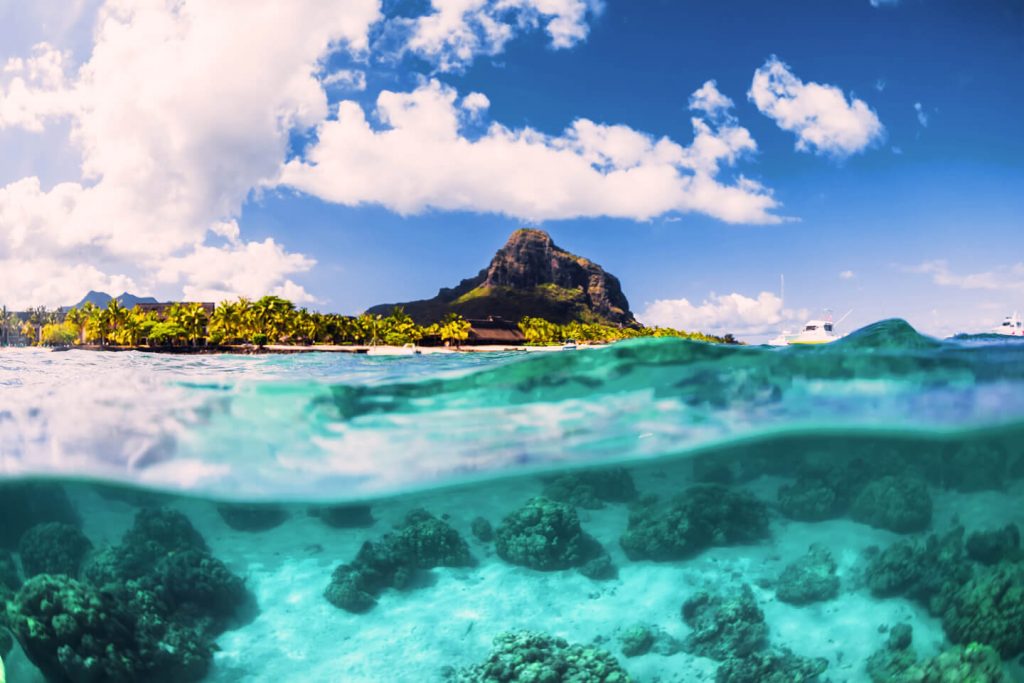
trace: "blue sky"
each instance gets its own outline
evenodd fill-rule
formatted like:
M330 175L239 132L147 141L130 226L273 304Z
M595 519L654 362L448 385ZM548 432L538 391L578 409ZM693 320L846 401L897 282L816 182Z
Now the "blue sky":
M1012 2L728 2L536 0L438 0L415 2L295 2L287 11L253 7L245 18L189 3L173 14L140 0L115 11L99 2L82 2L75 17L0 3L0 61L9 65L0 81L0 262L16 275L0 299L40 301L99 286L176 299L278 291L319 309L355 313L375 303L425 297L476 272L516 226L540 225L567 249L588 256L616 274L642 320L761 337L826 308L851 313L850 327L897 315L936 335L989 327L1024 302L1024 140L1019 123L1024 102L1024 8ZM225 37L230 27L246 22L249 40ZM64 271L41 287L38 272ZM782 273L786 278L786 302L776 299ZM694 117L707 134L695 145Z

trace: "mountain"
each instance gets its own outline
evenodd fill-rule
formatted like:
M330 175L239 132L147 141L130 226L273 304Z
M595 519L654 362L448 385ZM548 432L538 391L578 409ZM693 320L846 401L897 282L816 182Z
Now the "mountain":
M89 301L96 306L102 308L107 306L111 300L115 298L104 292L98 292L92 290L87 293L83 299L73 306L66 307L69 308L79 308ZM122 306L129 309L140 303L159 303L154 297L139 297L129 293L125 292L116 297L116 298Z
M515 322L526 316L538 317L562 324L573 321L598 322L615 325L638 326L618 279L590 260L573 254L556 246L546 232L534 229L521 229L514 232L488 265L475 276L463 280L455 288L442 288L434 298L395 304L383 304L369 308L368 313L387 315L394 306L401 306L419 325L435 322L449 312L456 312L467 318L483 318L497 316Z

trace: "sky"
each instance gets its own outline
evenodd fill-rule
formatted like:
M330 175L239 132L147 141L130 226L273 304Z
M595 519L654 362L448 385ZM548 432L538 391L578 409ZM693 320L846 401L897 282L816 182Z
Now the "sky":
M930 335L987 330L1024 303L1024 7L1020 0L677 1L673 0L114 0L0 0L0 302L10 307L71 305L90 289L193 301L275 293L317 310L355 314L374 304L428 297L481 269L517 226L543 227L561 247L588 257L616 275L641 322L761 339L831 310L847 331L880 319L899 316Z

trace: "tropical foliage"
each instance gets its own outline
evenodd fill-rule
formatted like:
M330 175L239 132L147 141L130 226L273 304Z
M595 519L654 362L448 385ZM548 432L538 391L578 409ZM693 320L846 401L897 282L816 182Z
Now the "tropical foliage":
M591 343L608 343L621 340L648 337L675 337L699 341L718 343L738 343L732 335L718 336L661 327L643 327L637 328L612 326L593 323L573 322L562 326L540 318L525 317L518 324L529 345L548 345L561 344L568 340Z
M52 311L41 308L0 321L33 342L53 346L88 343L116 347L195 347L282 344L388 345L399 346L424 342L458 346L469 339L471 324L461 316L452 312L430 326L419 325L398 306L388 316L365 314L353 317L310 311L278 296L266 296L254 301L245 298L219 303L212 311L198 303L176 303L159 310L136 308L127 309L114 298L105 308L86 303L80 308ZM526 317L518 324L528 343L534 345L560 344L569 338L580 342L603 343L632 338L670 336L713 342L734 342L731 336L719 337L665 328L627 328L580 322L561 325L539 318Z

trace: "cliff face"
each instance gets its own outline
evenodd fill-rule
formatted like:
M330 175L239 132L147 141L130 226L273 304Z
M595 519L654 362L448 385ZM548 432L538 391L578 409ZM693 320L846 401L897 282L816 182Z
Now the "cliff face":
M469 318L481 318L493 315L516 321L525 316L541 317L555 322L566 323L575 320L632 326L637 325L618 279L587 259L572 254L556 246L546 232L532 229L522 229L513 233L488 266L474 277L463 280L456 288L444 288L432 299L372 307L368 312L387 314L395 304L403 307L420 324L432 323L451 310Z

